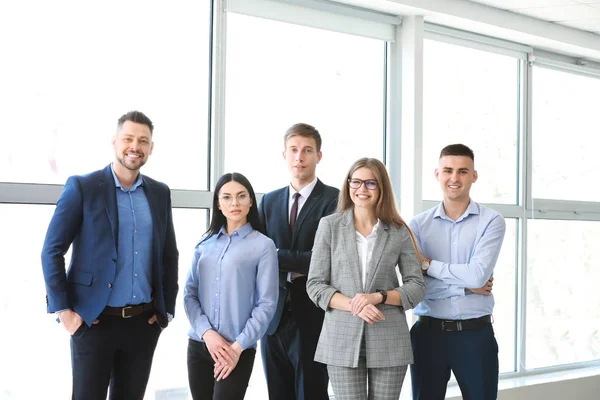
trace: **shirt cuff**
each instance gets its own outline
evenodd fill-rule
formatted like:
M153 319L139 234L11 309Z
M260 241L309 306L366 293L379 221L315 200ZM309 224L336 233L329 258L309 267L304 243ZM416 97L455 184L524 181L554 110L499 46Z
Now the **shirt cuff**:
M209 330L213 329L213 328L206 317L204 316L203 315L204 321L200 321L194 329L199 338L203 340L202 338L205 333Z
M251 344L249 339L246 335L242 333L235 339L240 345L242 349L242 350L246 350L250 345Z
M430 266L427 271L427 275L434 278L439 279L440 279L441 272L444 264L443 262L433 260L430 262Z

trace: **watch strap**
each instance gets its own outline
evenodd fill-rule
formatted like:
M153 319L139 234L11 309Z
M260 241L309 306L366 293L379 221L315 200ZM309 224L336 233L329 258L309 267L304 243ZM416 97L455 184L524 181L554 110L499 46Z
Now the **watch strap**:
M382 300L380 304L385 304L385 303L387 299L387 291L386 291L382 289L379 289L376 291L382 295Z

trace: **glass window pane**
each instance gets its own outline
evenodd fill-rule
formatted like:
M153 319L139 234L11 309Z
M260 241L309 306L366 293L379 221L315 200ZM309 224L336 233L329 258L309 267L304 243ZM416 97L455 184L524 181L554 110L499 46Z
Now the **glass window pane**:
M452 143L462 143L472 148L475 154L475 166L479 173L479 178L472 190L473 198L480 202L517 204L518 183L519 69L519 59L488 52L425 39L424 52L423 189L423 198L430 200L442 199L436 180L432 178L442 148Z
M113 157L111 142L118 118L127 111L137 109L147 114L155 124L155 150L145 170L150 176L167 182L172 188L191 189L207 189L207 150L208 80L210 1L184 0L170 3L133 0L122 2L103 2L100 7L73 0L44 1L40 0L0 1L0 37L12 39L0 41L0 52L4 60L0 77L0 127L0 182L65 183L67 176L93 171L109 163ZM193 179L179 173L182 169L197 171Z
M61 324L55 323L55 316L47 314L45 298L45 285L42 272L40 255L49 221L54 210L54 206L20 205L0 204L0 220L2 224L0 231L0 241L3 255L0 284L0 321L10 321L10 329L3 329L0 345L0 393L11 399L63 399L70 398L71 390L71 370L69 336ZM31 377L36 377L33 385Z
M187 350L187 341L190 325L184 309L183 298L185 284L192 260L195 247L208 227L208 209L184 209L174 208L173 216L179 253L179 290L176 302L175 318L162 333L155 352L151 374L146 393L145 399L188 399Z
M600 145L600 136L597 132L597 128L600 124L600 115L598 111L598 103L600 99L600 79L592 78L538 67L534 67L533 73L532 168L533 177L532 190L534 198L589 201L600 201L600 193L597 188L589 184L597 178L596 166L597 150Z
M245 174L258 192L266 192L289 183L287 168L282 158L284 133L293 123L304 122L313 125L320 131L323 141L323 157L316 174L326 183L336 187L340 186L349 167L358 158L368 156L383 159L384 82L384 42L355 36L240 15L229 13L228 18L227 66L226 142L225 169L229 172L236 171Z
M600 300L597 284L600 280L600 252L598 246L600 242L600 222L576 221L530 220L528 226L527 303L526 365L528 369L600 359Z
M63 399L71 397L71 368L69 338L68 334L61 325L55 322L55 316L46 313L45 288L40 258L41 249L54 206L0 204L0 220L5 228L0 230L0 242L4 246L3 260L0 283L0 320L10 322L14 329L4 329L0 347L0 370L1 374L0 393L14 399ZM177 301L176 318L162 334L155 353L152 371L146 394L147 399L164 398L169 393L171 399L187 399L188 387L186 358L188 323L183 306L183 288L195 246L207 227L207 209L173 209L174 221L180 255L179 274L180 289ZM22 352L26 348L28 354L36 354L35 363ZM36 385L31 385L31 376L36 376ZM23 221L37 221L32 224L23 224ZM67 253L67 265L70 258Z

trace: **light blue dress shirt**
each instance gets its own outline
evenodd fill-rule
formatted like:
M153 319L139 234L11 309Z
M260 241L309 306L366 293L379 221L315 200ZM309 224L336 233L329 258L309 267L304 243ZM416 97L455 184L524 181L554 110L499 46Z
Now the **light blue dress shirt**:
M492 275L500 252L505 232L505 222L502 216L494 210L478 204L471 200L465 213L455 221L446 216L443 203L418 215L410 222L410 226L424 255L432 261L425 277L427 288L425 298L414 310L414 315L453 320L476 318L492 314L494 305L494 297L476 294L465 289L482 287Z
M224 226L218 233L200 243L195 250L192 265L186 281L184 293L184 304L186 313L191 324L189 336L192 340L200 341L206 330L213 329L230 343L237 341L243 349L255 348L257 342L265 333L275 313L278 294L278 268L276 248L272 240L254 229L249 222L228 236Z
M153 221L148 201L142 185L142 177L140 173L133 186L129 189L122 187L111 166L116 188L116 196L118 212L118 253L115 278L110 296L107 305L116 307L152 302L152 255Z

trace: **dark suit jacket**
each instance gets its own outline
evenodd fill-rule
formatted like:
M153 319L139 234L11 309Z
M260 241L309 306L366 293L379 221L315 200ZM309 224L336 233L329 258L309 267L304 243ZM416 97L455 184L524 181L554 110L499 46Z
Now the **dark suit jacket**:
M110 165L103 169L83 176L73 176L69 178L59 199L47 232L42 252L42 264L47 294L47 308L49 313L67 309L77 312L89 327L107 305L116 273L118 240L118 218L116 194L114 179ZM150 207L153 223L152 245L153 299L159 324L164 328L168 324L166 313L174 314L176 297L178 289L178 254L172 218L170 191L167 186L146 176L142 176L144 190ZM73 244L70 267L66 273L64 255Z
M289 186L271 192L264 195L259 205L259 215L267 236L273 240L278 250L278 258L280 275L279 280L279 297L275 315L267 331L269 335L273 334L278 327L289 290L291 290L292 311L301 332L304 328L320 332L323 316L323 312L311 302L306 293L306 278L296 279L293 285L287 282L287 272L294 272L308 274L315 234L321 218L331 214L336 210L339 190L333 187L324 185L319 179L315 187L303 206L298 215L293 235L289 229Z

